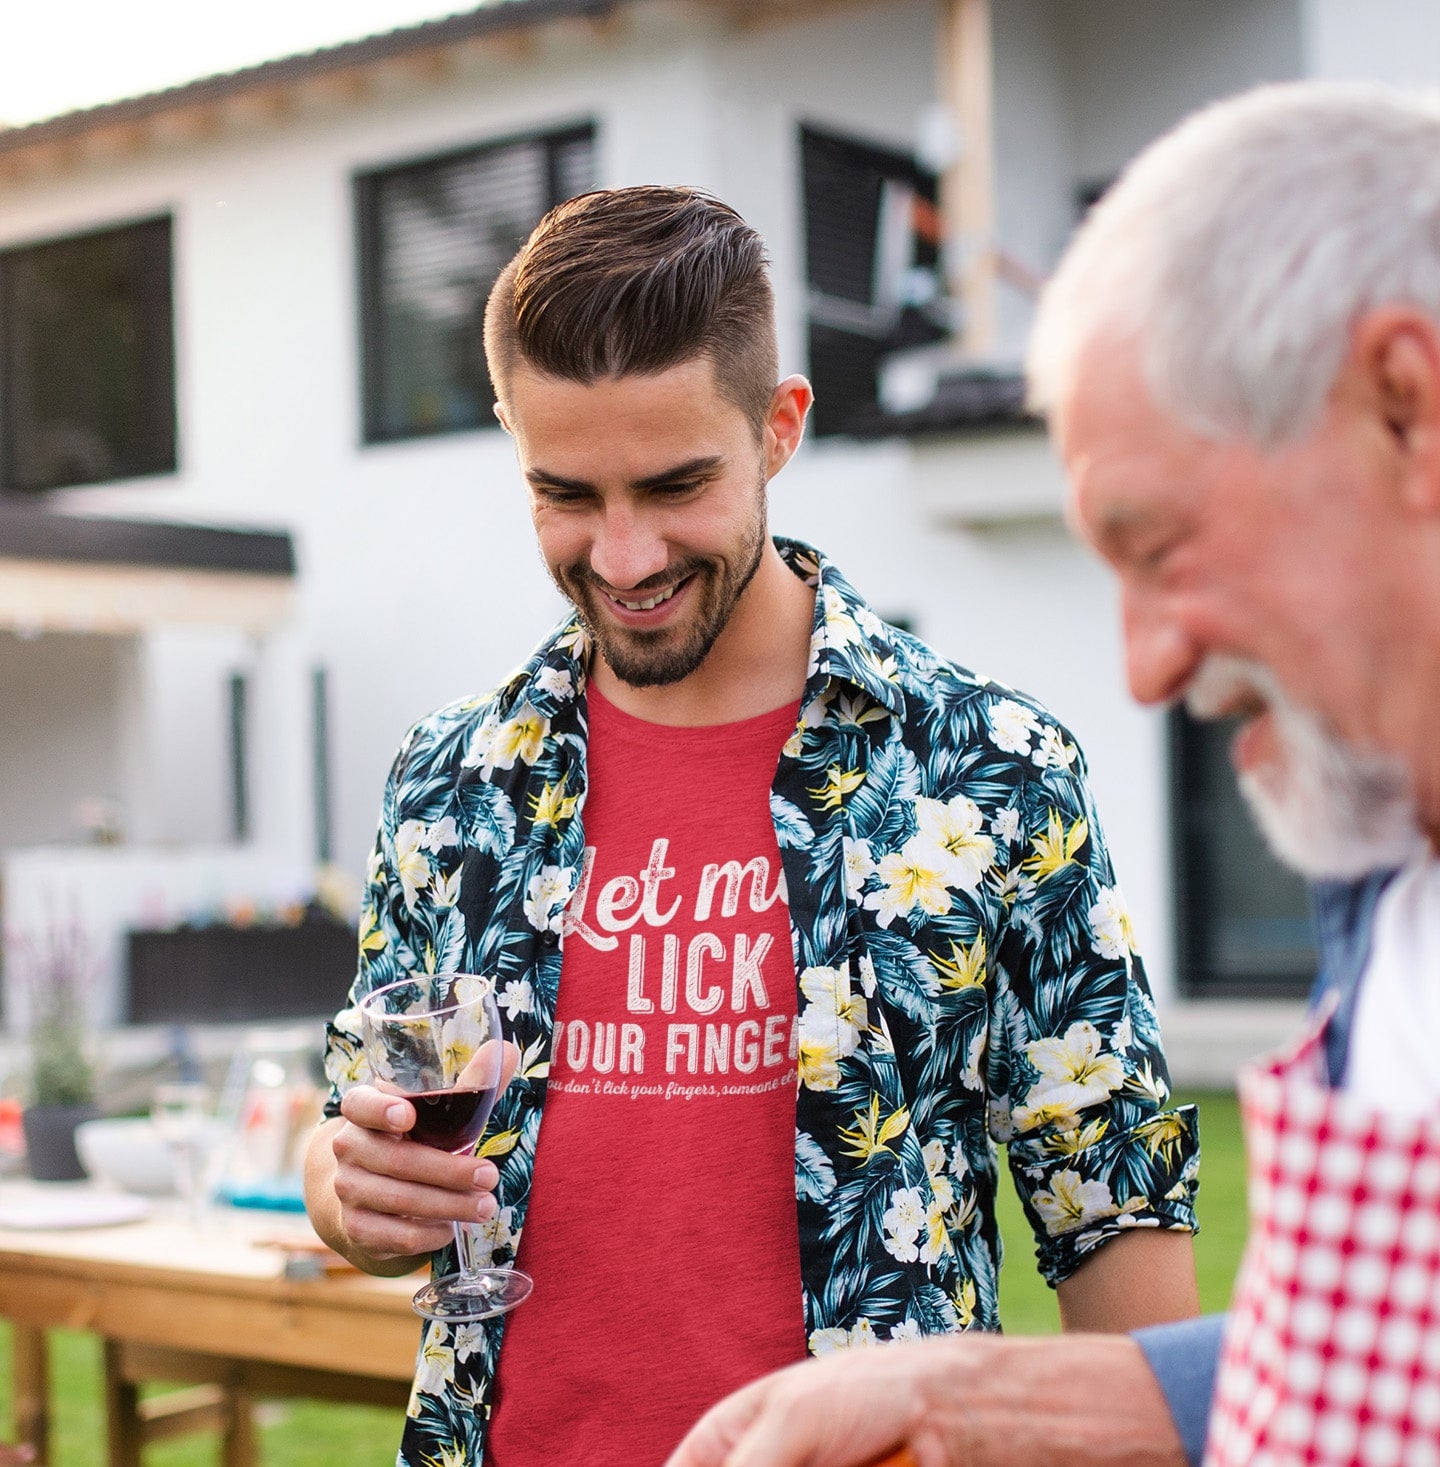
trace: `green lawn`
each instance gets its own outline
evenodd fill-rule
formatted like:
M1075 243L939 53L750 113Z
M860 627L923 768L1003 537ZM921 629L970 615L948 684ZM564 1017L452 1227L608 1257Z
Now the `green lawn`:
M1199 1205L1202 1230L1196 1241L1202 1307L1208 1311L1226 1307L1245 1231L1244 1172L1236 1103L1229 1093L1177 1097L1200 1103L1203 1156ZM265 1467L390 1467L400 1430L398 1411L288 1402L266 1408L262 1451ZM104 1458L98 1341L87 1335L61 1330L52 1336L57 1439L53 1456L54 1467L99 1467ZM1052 1332L1058 1325L1053 1293L1040 1281L1033 1267L1033 1240L1009 1189L1002 1194L1001 1217L1007 1256L1002 1275L1002 1311L1007 1330L1018 1333ZM146 1467L207 1467L219 1457L214 1441L197 1437L158 1444L146 1452ZM8 1427L11 1377L8 1328L0 1327L0 1396Z

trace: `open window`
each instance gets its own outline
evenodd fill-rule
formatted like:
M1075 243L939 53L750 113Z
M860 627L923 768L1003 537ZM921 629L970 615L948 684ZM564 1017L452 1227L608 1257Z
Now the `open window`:
M356 179L363 345L364 438L367 444L493 426L494 397L484 359L482 313L495 278L549 208L594 186L594 131L589 126L502 141L363 174Z

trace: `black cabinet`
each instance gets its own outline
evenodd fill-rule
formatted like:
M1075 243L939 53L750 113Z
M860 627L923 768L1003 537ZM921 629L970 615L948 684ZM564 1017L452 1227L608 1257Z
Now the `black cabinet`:
M357 941L355 928L327 917L311 917L294 926L259 925L243 927L221 925L165 930L139 930L128 933L128 987L125 1018L130 1023L250 1022L332 1015L341 1008L356 969Z

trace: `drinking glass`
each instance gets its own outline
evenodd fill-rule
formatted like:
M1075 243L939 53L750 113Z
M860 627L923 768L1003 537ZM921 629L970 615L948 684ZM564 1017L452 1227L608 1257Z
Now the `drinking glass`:
M210 1115L210 1092L205 1084L193 1080L158 1084L153 1092L151 1116L157 1131L171 1152L178 1186L188 1221L197 1226L203 1221L204 1177L213 1127Z
M470 1153L484 1130L500 1089L504 1046L492 980L471 974L446 973L411 977L372 991L360 1004L366 1054L378 1089L406 1098L416 1110L416 1123L408 1134L414 1141L456 1154ZM449 1322L474 1321L505 1312L525 1300L534 1285L528 1275L511 1267L481 1267L476 1258L477 1224L455 1222L454 1228L459 1271L431 1281L414 1296L413 1307L422 1317Z

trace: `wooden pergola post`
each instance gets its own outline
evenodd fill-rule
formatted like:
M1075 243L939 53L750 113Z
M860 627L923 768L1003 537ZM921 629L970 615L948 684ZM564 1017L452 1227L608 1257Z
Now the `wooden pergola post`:
M993 59L991 25L991 0L942 0L939 48L939 97L955 122L958 133L956 153L941 178L940 188L950 290L964 310L959 344L964 355L981 358L993 352L996 342L995 291L995 208L993 130Z

